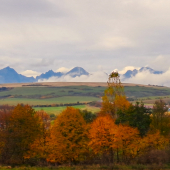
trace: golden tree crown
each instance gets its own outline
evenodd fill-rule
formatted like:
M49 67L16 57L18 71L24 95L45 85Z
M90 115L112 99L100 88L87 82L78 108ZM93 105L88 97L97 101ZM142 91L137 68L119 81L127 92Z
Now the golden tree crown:
M119 76L118 72L114 72L114 70L109 76L109 78L114 78L119 77Z

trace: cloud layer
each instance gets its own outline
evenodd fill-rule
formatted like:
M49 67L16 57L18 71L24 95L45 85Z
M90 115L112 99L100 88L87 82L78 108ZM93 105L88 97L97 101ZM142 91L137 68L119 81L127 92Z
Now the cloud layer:
M59 77L52 77L48 79L41 79L37 81L42 82L107 82L108 76L106 73L100 71L89 75L89 76L84 75L75 77L74 78L68 75L64 76L57 78Z
M126 80L122 74L120 77L121 81L124 83L130 83L148 85L148 84L153 85L166 86L170 87L170 68L162 74L153 74L146 70L142 71L144 72L140 72L135 76L127 79ZM72 77L68 75L60 77L52 77L48 79L41 79L37 81L42 82L107 82L108 80L108 74L102 71L98 71L93 73L88 76L84 75L75 77ZM132 67L133 68L132 66L127 66L129 67L125 67L122 71L118 72L125 73L124 71L128 69L126 68L131 68L133 71Z
M123 82L129 83L142 84L149 85L147 84L155 85L166 86L170 87L170 67L167 71L162 74L152 74L148 71L141 72L139 73L135 76L131 78L123 80L125 81Z
M37 72L44 72L50 69L56 70L62 66L68 68L78 66L82 67L91 72L95 72L100 65L105 71L110 72L116 68L120 70L129 65L140 67L148 65L155 69L168 70L170 63L169 56L170 58L170 12L169 8L170 4L170 0L108 0L104 1L100 0L88 0L84 1L66 0L59 1L53 0L17 0L13 1L9 0L1 0L0 13L0 69L6 66L11 66L20 73L26 70L34 70Z

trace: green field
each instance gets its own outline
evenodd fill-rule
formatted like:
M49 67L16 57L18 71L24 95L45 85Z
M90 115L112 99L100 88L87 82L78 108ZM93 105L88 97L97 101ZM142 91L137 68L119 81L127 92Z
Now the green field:
M65 108L66 110L66 106L61 106L63 107L33 107L36 111L40 110L44 110L45 112L49 114L53 114L57 115L61 113ZM100 108L96 107L94 107L86 105L79 105L75 106L71 106L73 107L81 110L87 110L92 112L95 113L100 111Z
M33 99L23 98L10 98L0 99L0 105L6 104L11 105L17 105L19 103L27 104L32 105L42 105L59 104L74 103L81 102L79 103L84 102L99 101L100 99L100 98L88 96L65 96L61 97L45 99L37 99L31 98Z
M166 96L170 95L170 88L164 87L153 87L137 86L128 86L126 87L125 85L125 92L127 97L139 98L155 96Z
M12 105L16 105L19 103L27 104L32 105L42 105L61 104L83 102L84 102L98 101L102 99L100 97L104 95L104 91L107 87L95 86L97 87L86 86L82 85L84 86L70 86L54 87L50 86L36 87L23 87L7 88L7 90L1 91L0 92L0 105L7 104ZM151 87L141 86L135 85L137 86L125 86L125 93L127 97L128 97L130 101L142 100L151 103L151 98L154 102L154 100L158 99L158 97L164 96L165 97L170 96L170 88L164 87ZM169 99L166 98L167 102Z
M52 98L66 96L89 96L98 97L103 95L106 88L107 87L103 87L97 86L98 87L82 86L67 86L63 87L17 87L9 89L4 91L0 91L0 98L6 98L10 96L14 97L15 98L41 98L43 97L48 98ZM151 87L139 86L135 85L137 86L125 86L125 92L127 96L128 97L132 97L137 98L153 96L165 96L170 95L170 88L162 87Z
M4 97L10 95L15 97L18 98L18 97L23 98L41 98L42 96L46 96L50 98L50 97L69 96L85 96L83 95L89 96L93 96L97 95L101 96L101 94L103 94L105 89L107 88L103 87L98 87L80 86L68 86L64 87L18 87L10 89L6 91L1 91L0 93L0 97Z

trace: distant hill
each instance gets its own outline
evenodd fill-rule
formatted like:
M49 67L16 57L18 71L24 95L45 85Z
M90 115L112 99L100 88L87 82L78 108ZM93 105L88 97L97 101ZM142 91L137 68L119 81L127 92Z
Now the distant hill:
M135 76L139 73L147 71L151 73L152 74L163 74L163 71L156 71L149 67L143 67L138 70L136 69L132 70L128 70L125 74L123 74L124 79L127 79Z
M27 77L17 73L15 70L9 67L7 67L0 70L0 82L1 84L6 83L21 83L30 82L34 82L36 81L34 77Z

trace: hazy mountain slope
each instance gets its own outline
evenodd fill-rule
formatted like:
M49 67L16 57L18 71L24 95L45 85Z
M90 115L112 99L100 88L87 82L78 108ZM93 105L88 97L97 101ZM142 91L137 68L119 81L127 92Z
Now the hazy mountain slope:
M130 78L135 76L139 73L148 71L149 72L152 74L163 74L163 71L156 71L149 67L143 67L138 70L136 69L132 70L128 70L124 75L123 73L123 78L126 79Z
M88 75L90 74L81 67L76 67L74 68L65 74L70 76L73 77L84 75Z
M57 72L57 73L52 70L47 71L49 72L43 73L39 76L36 77L37 82L39 79L50 79L48 78L55 76L56 77L60 77L64 74L60 72Z
M15 70L9 67L7 67L0 70L0 81L1 85L3 83L18 83L31 82L35 82L35 81L34 77L27 77L17 73Z

